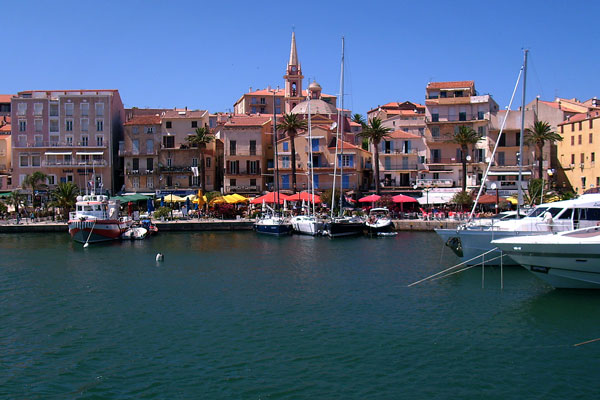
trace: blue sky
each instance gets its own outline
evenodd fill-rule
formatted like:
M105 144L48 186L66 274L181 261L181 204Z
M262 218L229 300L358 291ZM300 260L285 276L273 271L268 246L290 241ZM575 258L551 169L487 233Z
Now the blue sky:
M346 88L345 107L364 114L369 109L388 102L408 100L423 103L426 83L430 81L474 80L480 94L491 94L501 107L507 106L523 57L522 47L531 49L527 101L539 94L543 100L551 100L556 96L584 100L600 94L598 73L599 57L595 34L600 7L599 1L512 1L495 2L475 1L383 2L267 1L242 3L217 1L200 2L109 1L15 1L3 3L3 28L10 38L3 45L5 78L0 94L32 89L119 89L126 107L185 107L226 112L247 89L282 85L292 28L296 31L298 52L306 82L314 77L322 86L325 93L339 93L341 35L346 36Z

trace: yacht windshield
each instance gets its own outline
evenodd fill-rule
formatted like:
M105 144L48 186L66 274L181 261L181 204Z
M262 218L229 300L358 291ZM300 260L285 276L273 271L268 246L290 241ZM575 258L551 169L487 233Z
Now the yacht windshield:
M538 207L534 209L533 209L528 216L529 217L538 217L542 215L548 208L546 207Z

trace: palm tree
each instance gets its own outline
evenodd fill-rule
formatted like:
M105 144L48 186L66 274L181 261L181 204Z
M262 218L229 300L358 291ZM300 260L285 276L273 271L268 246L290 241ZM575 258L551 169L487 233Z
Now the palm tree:
M188 137L187 140L192 147L197 147L199 151L201 160L200 164L201 184L202 190L206 193L205 155L204 153L207 147L207 145L214 141L215 139L214 135L212 135L207 127L197 127L194 135Z
M286 133L290 140L291 159L292 171L292 187L293 193L296 193L296 162L295 139L299 131L307 129L307 121L303 119L298 118L297 114L293 114L284 114L281 122L277 126L277 130L280 130Z
M19 213L19 207L21 207L22 206L24 210L25 208L26 195L20 192L19 190L14 190L16 191L11 192L8 197L7 200L8 204L13 206L16 214L18 215Z
M352 122L354 122L360 124L363 128L367 125L364 116L361 115L363 114L357 113L356 113L352 115Z
M477 132L470 127L464 126L460 126L458 130L454 134L451 140L451 142L459 145L461 149L462 177L462 191L465 192L466 190L466 175L467 171L466 164L466 159L469 149L469 145L474 145L482 139L482 134Z
M53 192L53 199L54 197L53 205L60 208L63 212L63 217L67 220L71 208L75 205L77 196L79 193L79 189L76 185L71 182L61 182Z
M373 146L374 152L375 178L376 194L380 195L379 174L379 145L382 140L389 137L389 133L393 129L382 126L382 121L378 118L372 118L368 124L364 126L362 131L357 136L367 139Z
M32 205L35 207L36 192L41 189L47 188L46 181L48 176L40 171L36 171L31 174L26 175L25 179L24 179L22 184L23 188L27 188L27 187L31 188L32 192Z
M553 131L549 123L544 121L538 121L530 128L526 129L527 141L529 144L533 144L537 147L538 170L538 175L540 179L543 179L543 148L546 142L553 143L557 141L562 141L563 137L559 134Z

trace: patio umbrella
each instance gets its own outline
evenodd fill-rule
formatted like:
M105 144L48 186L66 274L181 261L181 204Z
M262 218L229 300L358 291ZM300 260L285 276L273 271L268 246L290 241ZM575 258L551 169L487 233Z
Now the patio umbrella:
M268 193L262 196L256 198L251 201L251 204L259 204L263 202L268 203L274 203L276 202L277 194L276 192L268 192ZM283 194L280 193L278 196L279 200L279 204L283 204L284 200L288 199L288 197Z
M132 214L132 207L133 203L132 202L128 202L128 215L131 216Z
M230 195L238 200L238 202L248 202L249 200L249 199L243 196L236 193Z
M418 203L418 200L412 197L400 194L392 197L392 201L396 203L400 203L401 212L404 212L403 208L403 204L406 203Z
M360 198L358 201L362 203L369 203L369 202L373 203L380 200L381 196L374 194Z
M176 195L170 194L164 198L164 201L168 203L173 203L186 201L181 197Z
M160 207L164 207L165 203L164 200L164 196L160 198Z
M152 211L154 211L154 206L153 201L152 199L148 199L147 202L147 211L149 215Z
M185 201L186 205L186 209L189 213L189 211L191 207L191 202L189 196L186 196L186 200Z
M287 200L292 201L298 201L302 200L303 201L312 202L313 200L313 199L310 193L306 191L302 191L304 192L297 193L291 196L287 197ZM314 201L316 203L320 203L321 201L320 197L316 195L314 195Z
M506 200L506 198L502 197L498 197L497 199L496 195L489 194L485 194L485 195L480 196L479 201L480 204L495 204L498 198L498 201Z

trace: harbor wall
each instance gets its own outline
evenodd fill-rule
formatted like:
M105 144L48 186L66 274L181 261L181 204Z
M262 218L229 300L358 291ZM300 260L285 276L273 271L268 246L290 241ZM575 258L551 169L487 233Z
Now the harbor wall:
M254 221L250 220L217 220L215 221L183 221L155 222L160 232L193 231L248 231L253 229ZM43 233L58 232L65 233L69 230L65 223L56 223L42 222L40 223L0 224L0 233ZM397 231L432 231L439 228L449 229L456 228L460 223L460 221L448 220L433 221L415 220L395 220L394 224Z

